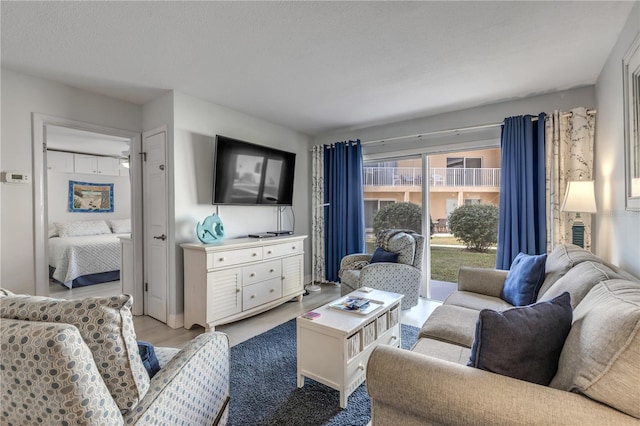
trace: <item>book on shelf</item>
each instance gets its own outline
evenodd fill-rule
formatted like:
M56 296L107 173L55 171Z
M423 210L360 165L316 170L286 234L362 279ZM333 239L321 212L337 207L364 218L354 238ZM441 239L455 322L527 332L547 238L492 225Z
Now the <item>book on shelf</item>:
M348 297L343 299L342 299L335 303L330 305L331 308L339 310L346 312L358 314L365 315L377 309L382 306L382 302L369 299L365 298L355 297Z

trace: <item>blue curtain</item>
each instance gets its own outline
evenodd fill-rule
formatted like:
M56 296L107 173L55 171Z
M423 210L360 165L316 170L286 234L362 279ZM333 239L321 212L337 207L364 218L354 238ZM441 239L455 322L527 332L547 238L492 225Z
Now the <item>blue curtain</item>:
M331 146L327 145L324 148L324 200L328 205L325 215L325 253L326 279L331 282L339 282L338 273L341 259L347 254L364 253L365 249L364 205L362 174L363 170L362 151L360 140L336 143Z
M546 220L544 122L545 113L540 113L537 122L533 122L530 115L510 117L504 120L501 137L501 179L498 240L496 264L497 269L508 270L514 258L521 252L528 254L540 254L546 252Z

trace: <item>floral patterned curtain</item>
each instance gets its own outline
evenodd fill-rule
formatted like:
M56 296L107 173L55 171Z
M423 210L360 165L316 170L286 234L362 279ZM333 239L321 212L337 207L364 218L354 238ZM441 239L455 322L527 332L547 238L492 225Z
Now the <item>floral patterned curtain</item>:
M326 281L325 266L325 250L324 243L325 239L324 230L324 146L320 145L315 145L312 150L312 229L312 285L316 283L321 283Z
M560 208L565 195L566 188L569 181L592 180L594 151L595 116L587 113L587 108L581 107L573 109L568 113L556 111L548 115L545 121L546 179L547 209L547 252L551 251L555 245L572 241L572 227L576 214L561 212ZM584 236L584 248L591 250L591 215L583 212L582 219L585 225Z

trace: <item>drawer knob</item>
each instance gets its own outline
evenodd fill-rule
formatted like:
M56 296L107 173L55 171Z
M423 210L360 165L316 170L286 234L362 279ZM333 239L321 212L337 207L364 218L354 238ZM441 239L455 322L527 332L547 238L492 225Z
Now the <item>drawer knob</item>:
M255 257L257 256L257 253L253 252L255 253L252 253L252 256Z
M357 368L359 370L363 371L365 368L363 364L361 363L360 363Z
M392 335L391 338L392 342L393 341L397 340L397 336L396 335Z
M268 255L272 254L272 251L268 251L267 254L270 254Z
M254 277L255 275L255 273L251 273L250 276L250 277Z
M272 288L270 290L271 294L272 293L276 290Z
M225 257L220 257L219 260L221 262L225 260Z
M270 271L268 272L273 273L274 271L274 269L270 269Z
M252 299L256 297L255 293L254 295L253 293L250 297L251 299L252 297Z
M292 250L295 250L297 248L294 246L292 246Z
M239 293L240 291L240 289L238 288L236 288L236 293Z

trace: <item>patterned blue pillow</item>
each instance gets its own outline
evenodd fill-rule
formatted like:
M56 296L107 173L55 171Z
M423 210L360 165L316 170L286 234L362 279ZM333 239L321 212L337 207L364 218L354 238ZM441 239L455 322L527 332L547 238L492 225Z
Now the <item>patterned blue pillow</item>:
M566 292L551 300L522 307L516 307L501 312L485 309L480 312L476 327L470 358L467 365L473 367L522 380L547 386L556 374L560 355L572 325L572 311L569 293Z
M148 373L151 379L160 370L160 366L156 355L155 350L152 344L144 341L137 341L139 352L144 366Z
M546 254L536 255L530 255L523 253L519 253L514 260L507 275L501 296L501 298L515 306L523 306L535 303L537 296L545 277Z
M398 253L390 252L386 251L379 247L377 247L374 252L370 261L371 264L384 262L391 263L397 263L399 254Z

